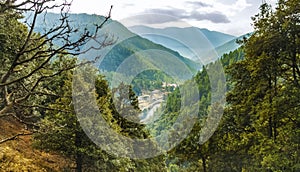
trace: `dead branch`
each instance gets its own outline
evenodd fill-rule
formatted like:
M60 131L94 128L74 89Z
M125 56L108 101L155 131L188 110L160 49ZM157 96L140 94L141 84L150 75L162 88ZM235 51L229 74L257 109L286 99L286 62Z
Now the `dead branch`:
M11 116L13 115L10 113L6 114L0 115L0 118Z
M32 133L26 133L22 132L24 133L19 133L13 136L0 140L0 144L2 144L8 141L14 140L18 138L20 136L26 136L34 134Z
M28 26L28 31L22 41L22 45L18 48L10 58L11 60L6 69L0 76L0 101L1 105L0 110L0 118L8 116L12 116L18 121L24 124L36 127L38 126L34 123L30 123L25 120L26 115L31 115L29 114L24 114L22 110L31 109L40 109L70 113L66 110L56 109L38 104L28 102L31 96L40 95L52 96L56 97L60 97L63 95L57 95L47 91L43 92L38 90L40 83L60 75L65 71L69 71L79 66L95 62L95 60L64 66L59 69L50 69L49 65L53 59L60 56L65 57L76 56L86 52L80 51L80 47L92 39L96 39L99 31L111 17L112 5L108 14L100 24L95 24L95 29L92 34L86 28L76 40L71 40L71 35L76 33L77 34L79 30L78 28L72 28L69 21L68 7L72 4L66 1L58 5L56 4L53 5L54 0L0 0L0 15L7 13L21 13L30 11L33 12L32 18L24 23ZM38 16L42 15L46 15L48 9L61 8L60 19L58 24L40 34L35 34L34 30L36 28ZM103 42L96 41L95 47L91 47L91 49L100 49L115 43L112 39L110 41L107 35ZM0 144L10 140L13 140L20 136L32 134L30 133L20 133L11 137L1 140ZM22 68L24 68L33 64L30 69L25 72L22 72ZM60 45L54 45L54 42L59 40L63 43ZM42 71L45 69L50 72L46 73ZM27 83L31 80L30 84Z

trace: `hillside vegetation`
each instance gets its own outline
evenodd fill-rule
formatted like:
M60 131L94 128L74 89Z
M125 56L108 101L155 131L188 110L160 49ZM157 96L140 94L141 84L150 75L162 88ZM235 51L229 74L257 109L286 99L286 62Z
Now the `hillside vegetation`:
M254 30L250 37L240 40L241 47L224 55L218 60L205 65L200 69L192 67L195 63L181 56L176 52L134 34L118 23L111 20L110 11L106 17L79 15L68 15L69 4L54 5L49 1L10 1L0 0L0 94L0 171L119 171L123 172L140 171L166 171L175 172L198 171L251 172L255 171L272 172L300 172L300 15L299 0L279 0L275 9L265 3L261 5L259 13L252 18ZM145 124L140 122L141 111L137 95L144 89L158 93L162 81L178 81L171 76L175 73L182 77L179 86L167 91L164 104L154 112L155 120ZM120 81L112 88L107 80L119 70L116 78L139 71L142 65L150 68L133 78L133 84ZM61 18L44 29L40 28L45 11L61 8L61 15L49 14ZM118 43L112 35L95 41L99 33L103 36L106 26L115 23L110 33L121 36ZM72 25L72 16L83 17L80 21L97 22L83 26ZM117 67L126 62L131 54L135 63L130 63L123 68ZM104 69L99 71L99 58L105 62ZM23 14L28 11L32 11L31 17L24 20ZM144 53L149 49L161 50L170 57L156 51ZM88 58L85 50L90 49L89 53ZM106 57L99 56L103 51ZM149 142L133 142L147 140Z

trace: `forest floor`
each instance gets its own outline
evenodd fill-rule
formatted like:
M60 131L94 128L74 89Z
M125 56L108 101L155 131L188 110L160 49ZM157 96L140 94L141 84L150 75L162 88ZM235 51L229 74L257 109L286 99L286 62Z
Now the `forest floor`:
M0 144L0 171L12 171L16 172L21 171L63 171L68 165L72 164L70 160L61 156L57 154L52 153L48 153L32 148L32 135L27 135L25 136L19 136L12 140L10 140ZM14 136L20 133L29 133L31 132L25 129L24 124L17 121L11 117L2 117L0 120L0 141L7 138Z

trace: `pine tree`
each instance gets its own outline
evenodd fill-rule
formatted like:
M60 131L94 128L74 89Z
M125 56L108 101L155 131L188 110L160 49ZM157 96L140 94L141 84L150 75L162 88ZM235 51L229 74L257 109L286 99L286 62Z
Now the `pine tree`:
M228 95L227 100L229 104L227 111L230 127L235 129L231 131L231 138L236 145L232 150L238 150L240 159L243 163L243 169L251 171L297 171L299 164L299 155L295 152L299 146L299 141L295 137L299 138L297 129L299 118L299 106L295 101L299 100L299 81L300 73L297 72L299 68L299 49L294 47L299 47L299 23L299 17L295 17L299 14L299 9L293 5L300 3L296 0L290 0L286 1L279 1L275 12L271 8L268 4L261 5L261 12L253 18L255 31L251 37L245 42L245 60L232 65L229 70L233 89Z
M122 160L116 165L113 163L116 158L106 153L87 136L80 123L76 115L72 101L72 83L73 71L66 71L56 79L56 85L52 85L50 86L55 87L56 93L62 95L53 102L49 104L49 110L45 112L45 116L41 121L39 130L34 136L36 147L43 150L58 152L65 156L69 157L74 160L76 167L76 171L96 170L104 170L111 169L126 168L126 164L122 164L127 161L126 159ZM109 108L110 97L109 92L108 85L101 75L96 78L96 92L91 94L95 94L97 98L97 103L104 118L112 127L117 127L117 125L113 123L111 110ZM61 60L58 64L64 64ZM85 104L89 104L89 99ZM127 165L130 165L130 159ZM75 60L71 59L69 60L73 61Z

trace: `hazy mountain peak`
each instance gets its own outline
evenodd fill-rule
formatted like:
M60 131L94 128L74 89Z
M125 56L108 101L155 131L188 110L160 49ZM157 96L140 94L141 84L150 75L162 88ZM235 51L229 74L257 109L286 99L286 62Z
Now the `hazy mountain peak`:
M236 39L235 36L215 31L211 31L205 28L198 28L193 26L184 28L176 27L157 28L146 26L140 25L129 27L129 30L137 34L154 42L179 52L182 56L187 57L193 60L198 61L206 62L204 55L218 47L232 40ZM210 61L214 59L209 59Z

